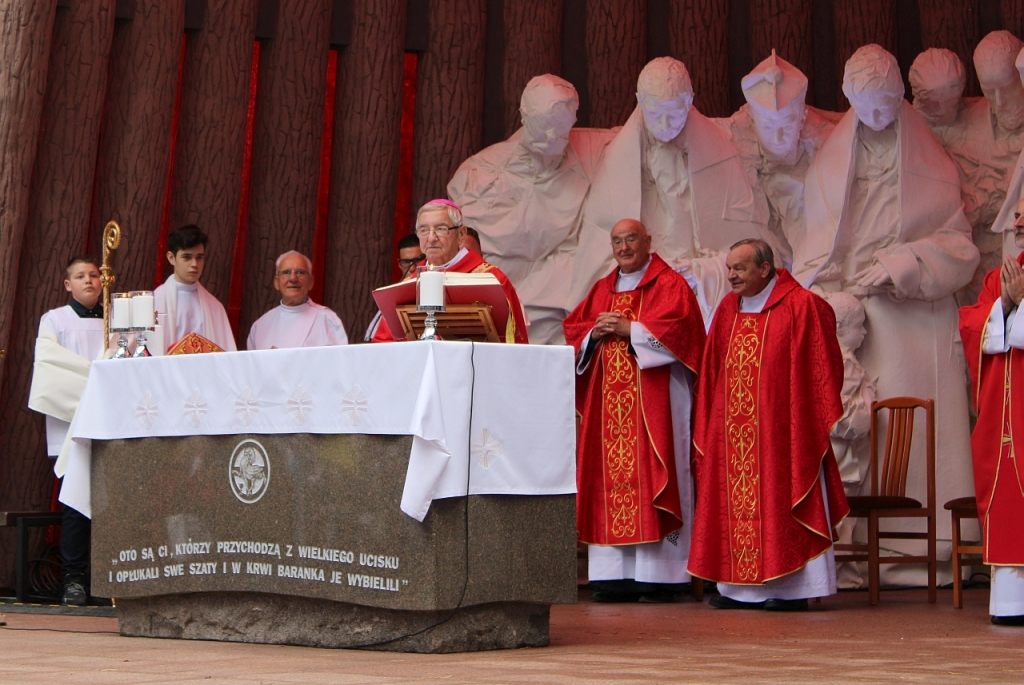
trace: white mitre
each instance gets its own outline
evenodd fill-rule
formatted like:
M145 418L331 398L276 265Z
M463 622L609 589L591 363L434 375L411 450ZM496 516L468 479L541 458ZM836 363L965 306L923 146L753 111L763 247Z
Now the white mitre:
M808 79L799 69L777 55L773 48L771 56L760 63L740 83L747 102L760 113L779 112L796 105L803 106L808 86Z

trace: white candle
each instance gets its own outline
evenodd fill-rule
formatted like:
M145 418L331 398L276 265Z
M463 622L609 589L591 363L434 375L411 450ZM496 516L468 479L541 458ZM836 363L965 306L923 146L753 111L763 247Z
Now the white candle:
M419 305L422 307L439 307L444 305L444 272L440 271L425 270L420 272L419 277Z
M131 321L130 298L125 295L123 296L115 296L111 298L112 311L111 320L111 328L119 330L122 329L127 329L131 327Z
M154 325L154 299L151 292L146 291L140 294L134 295L131 299L131 320L134 327L139 328L148 328Z
M164 340L164 329L160 324L154 326L152 330L147 333L147 348L152 356L165 356L166 350Z

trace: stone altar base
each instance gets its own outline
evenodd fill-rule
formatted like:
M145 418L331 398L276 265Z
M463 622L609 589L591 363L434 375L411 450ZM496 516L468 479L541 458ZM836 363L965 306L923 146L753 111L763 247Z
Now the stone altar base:
M498 602L465 607L447 611L410 611L382 609L353 604L290 596L250 593L219 592L160 596L117 600L117 610L120 633L125 636L208 640L425 653L445 653L549 646L549 606L522 602Z

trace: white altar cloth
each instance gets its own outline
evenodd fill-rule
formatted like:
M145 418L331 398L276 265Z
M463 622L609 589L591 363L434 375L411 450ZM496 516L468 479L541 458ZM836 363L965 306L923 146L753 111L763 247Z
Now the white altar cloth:
M72 431L72 442L59 500L91 518L91 441L174 436L289 433L412 435L414 440L400 509L422 522L432 500L462 495L469 494L553 495L575 493L574 359L568 346L532 346L444 341L252 351L94 362Z

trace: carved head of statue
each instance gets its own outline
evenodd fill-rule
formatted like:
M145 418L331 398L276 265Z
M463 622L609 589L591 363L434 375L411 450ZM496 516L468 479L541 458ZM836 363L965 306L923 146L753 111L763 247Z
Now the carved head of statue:
M914 99L913 106L931 127L948 126L954 122L959 110L966 81L966 73L963 63L957 55L950 50L939 48L929 48L917 56L910 69L908 75Z
M974 52L974 63L982 91L987 100L990 111L1001 128L1008 131L1018 130L1024 123L1024 87L1014 63L1024 44L1015 36L1007 31L1001 30L991 32L980 41Z
M837 324L837 337L842 348L847 351L854 352L859 349L866 335L865 320L865 310L858 298L849 293L840 291L825 294L824 297L835 312Z
M579 105L579 98L576 90L571 83L557 76L546 74L532 78L522 93L520 110L523 129L521 144L532 153L544 156L561 156L569 141L569 134L576 121L576 115Z
M846 63L843 82L843 92L849 101L859 121L873 130L882 131L896 120L905 93L905 89L897 61L893 55L880 46L872 43L858 49Z
M807 113L805 102L808 80L800 70L777 56L773 50L771 56L756 66L752 72L743 78L741 84L759 142L767 158L790 164L795 163L798 156L800 135Z
M637 86L637 98L647 130L659 141L665 143L672 141L680 134L685 126L693 98L693 89L689 74L683 63L670 57L659 57L648 63L641 72Z

